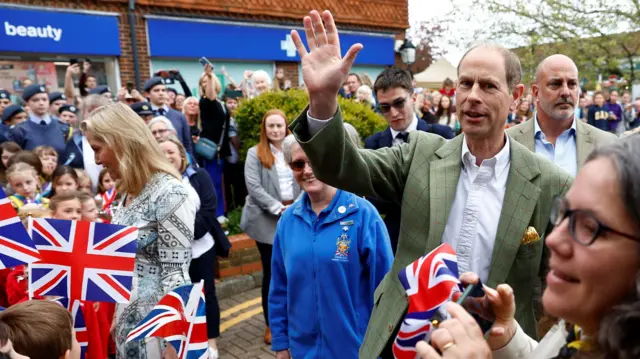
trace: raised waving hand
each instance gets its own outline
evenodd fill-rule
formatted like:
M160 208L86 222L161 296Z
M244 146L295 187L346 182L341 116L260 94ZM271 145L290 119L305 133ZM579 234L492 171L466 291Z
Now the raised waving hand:
M303 20L306 38L309 49L305 47L299 33L295 30L291 31L292 38L301 59L303 78L309 94L310 108L310 115L319 119L327 119L333 116L337 108L337 95L351 68L358 53L362 48L362 44L354 44L342 58L338 32L332 14L328 11L324 11L322 16L315 10L310 12L309 16L305 16Z

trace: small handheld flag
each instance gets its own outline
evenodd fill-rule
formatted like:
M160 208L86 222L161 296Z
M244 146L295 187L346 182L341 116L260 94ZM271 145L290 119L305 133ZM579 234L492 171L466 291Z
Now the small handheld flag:
M42 259L30 265L29 286L30 296L60 296L74 300L127 303L130 299L137 243L138 228L109 224L39 218L35 219L31 218L29 222L29 231Z
M164 338L174 347L180 359L199 359L208 357L208 340L206 324L205 299L203 288L203 280L200 283L178 287L164 296L152 310L127 336L127 342L144 338L153 337Z
M393 354L396 359L414 359L416 355L415 345L422 340L428 341L433 328L431 321L436 313L441 313L443 318L447 318L448 314L444 310L444 304L451 300L453 294L460 291L457 261L455 252L449 244L443 244L430 253L420 258L399 272L398 276L401 283L405 289L409 299L409 308L392 347Z
M25 264L29 264L40 259L40 255L27 231L24 227L10 201L0 187L0 269L10 268Z

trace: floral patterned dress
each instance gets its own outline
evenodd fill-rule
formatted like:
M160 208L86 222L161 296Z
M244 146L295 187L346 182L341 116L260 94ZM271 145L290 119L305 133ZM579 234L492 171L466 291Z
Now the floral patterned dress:
M127 335L152 309L163 296L175 287L190 283L188 271L191 260L191 244L194 238L195 206L188 198L188 193L181 181L168 174L157 173L127 208L121 206L127 201L124 197L121 205L115 208L112 223L139 227L137 249L131 299L128 304L118 304L116 311L116 333L117 359L161 359L164 348L164 341L154 338L131 342L125 345Z

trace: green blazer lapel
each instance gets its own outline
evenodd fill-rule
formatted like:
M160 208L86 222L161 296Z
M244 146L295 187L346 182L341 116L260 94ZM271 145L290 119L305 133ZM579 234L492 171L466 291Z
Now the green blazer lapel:
M432 161L430 165L429 179L430 215L430 221L426 252L427 253L436 248L441 242L442 238L452 206L461 170L461 164L462 142L465 136L459 135L437 150L435 154L439 159Z
M582 166L585 162L588 156L594 148L594 139L590 132L591 132L587 125L582 122L582 121L577 120L576 142L577 160L578 170L580 170Z
M529 150L535 153L535 137L534 124L535 118L527 121L522 124L520 128L520 133L516 135L515 139Z
M505 195L495 240L487 285L493 287L505 281L518 251L521 239L529 225L530 220L537 204L541 189L531 181L541 174L534 153L515 141L510 140L511 152L510 166Z

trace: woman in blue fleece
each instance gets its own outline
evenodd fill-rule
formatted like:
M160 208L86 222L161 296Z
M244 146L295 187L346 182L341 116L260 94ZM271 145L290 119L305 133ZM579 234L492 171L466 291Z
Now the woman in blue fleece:
M291 167L297 182L305 192L302 198L285 211L278 224L273 246L272 273L269 296L269 322L272 334L272 348L276 353L276 359L331 358L357 358L373 306L374 291L390 268L393 260L388 233L382 220L374 206L365 199L322 183L315 178L305 154L291 134L283 142L284 159Z

